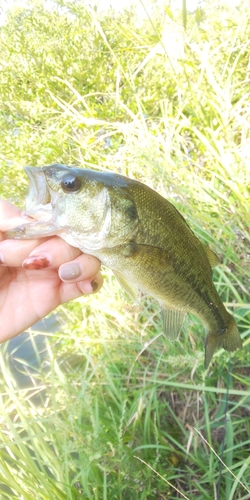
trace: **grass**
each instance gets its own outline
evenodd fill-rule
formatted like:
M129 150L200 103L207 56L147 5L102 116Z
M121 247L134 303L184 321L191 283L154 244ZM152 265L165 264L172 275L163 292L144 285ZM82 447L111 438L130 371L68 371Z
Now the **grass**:
M159 9L149 9L150 18L139 22L134 11L102 14L79 3L57 2L49 11L41 4L30 4L28 8L15 8L1 32L1 53L5 71L0 73L0 91L3 104L0 114L1 195L19 204L23 203L27 184L22 168L26 164L40 165L58 162L113 170L145 182L163 194L182 212L197 235L219 254L221 264L214 271L214 282L228 309L234 313L245 347L231 356L221 350L217 352L208 371L204 372L204 331L194 316L186 321L179 341L171 344L163 337L159 307L143 296L139 304L133 304L108 270L104 269L104 287L97 296L81 298L59 309L61 326L45 333L46 357L39 346L35 331L30 329L30 340L19 338L33 347L36 364L20 359L19 369L29 375L24 386L20 384L21 376L13 375L13 365L18 363L19 351L6 344L1 347L1 364L0 497L24 499L59 499L189 499L228 500L250 498L249 454L250 447L249 344L250 322L249 221L250 186L249 159L249 80L248 76L249 12L244 1L239 9L207 3L202 9L200 24L195 21L195 14L188 14L183 59L170 62L164 50L153 50L160 41L164 17Z

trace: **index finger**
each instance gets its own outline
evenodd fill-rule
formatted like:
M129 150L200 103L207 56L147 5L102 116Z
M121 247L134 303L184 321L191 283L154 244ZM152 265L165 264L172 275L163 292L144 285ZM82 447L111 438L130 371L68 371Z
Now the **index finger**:
M18 226L24 223L26 219L28 224L29 220L33 220L28 217L24 216L22 210L6 200L0 198L0 243L1 263L8 265L12 265L19 266L22 262L29 254L39 243L39 240L16 240L6 239L3 233ZM7 262L6 262L6 255L7 257Z
M8 201L3 199L0 199L0 231L3 232L7 231L21 224L25 223L26 219L27 223L33 219L28 218L30 217L25 216L22 210L14 205ZM3 239L3 237L1 234L1 239Z

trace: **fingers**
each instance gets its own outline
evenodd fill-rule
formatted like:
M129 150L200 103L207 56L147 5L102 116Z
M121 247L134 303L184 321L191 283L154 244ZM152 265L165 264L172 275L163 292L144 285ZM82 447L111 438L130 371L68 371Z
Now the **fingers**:
M82 293L92 293L98 290L101 286L103 279L99 277L100 261L94 257L86 254L82 254L80 250L69 245L65 241L58 237L53 237L45 240L39 245L40 240L7 240L0 242L0 259L2 264L11 267L22 267L28 271L37 271L45 269L58 269L58 273L61 280L66 283L82 282ZM95 279L98 274L98 286L94 289L96 285L92 286L91 284Z
M13 267L18 267L22 265L26 270L50 268L59 268L64 263L72 260L81 255L81 251L69 245L63 240L58 237L50 237L41 239L23 240L7 239L0 242L0 256L2 264ZM0 231L6 231L24 222L24 220L21 216L21 210L5 200L0 199ZM94 275L97 271L95 265L94 267ZM27 223L30 218L27 218Z
M92 288L89 281L85 282L85 281L75 283L71 283L67 284L63 282L61 283L60 290L60 303L64 303L79 297L83 295L84 294L88 294L98 292L101 287L103 283L103 279L101 274L99 272L96 276L94 281L97 283L97 287L94 291Z
M26 261L24 267L26 269L42 269L48 267L58 268L63 262L71 260L81 254L80 250L70 246L63 240L58 237L53 237L51 238L29 240L17 240L9 239L0 242L0 255L2 263L11 267L17 267L22 266L23 262ZM39 260L44 262L39 268Z
M22 266L23 261L25 260L34 249L39 248L39 243L42 241L37 239L35 240L19 240L9 239L0 242L0 256L1 262L7 266L14 267L18 267Z
M94 257L87 254L82 254L75 259L69 262L64 263L59 267L58 274L60 278L65 285L76 283L79 293L77 297L82 294L88 294L95 293L99 291L103 283L103 279L100 270L100 261ZM64 291L68 293L66 289Z
M22 211L17 207L12 204L8 201L3 199L0 199L0 231L3 232L7 231L14 228L15 227L26 222L29 222L31 219L24 215Z
M0 242L0 251L2 263L11 267L18 267L23 265L24 268L28 270L37 270L51 267L52 268L57 268L65 262L72 260L81 254L80 250L69 245L65 241L57 236L48 238L31 240L15 240L11 239Z
M92 294L98 292L102 286L103 282L103 278L100 272L98 272L96 276L90 280L78 281L76 284L79 291L79 295L84 294Z
M31 251L23 264L23 267L28 270L31 269L38 269L46 267L59 268L63 263L68 262L74 259L82 254L80 250L76 248L71 246L62 239L57 236L55 236L46 240L39 240L40 244L33 249ZM42 263L40 268L39 266L39 261L44 261L44 267Z
M29 257L33 257L26 264L25 269L39 269L39 259L42 268L48 267L57 268L63 263L74 259L81 254L81 251L69 245L64 241L58 237L49 238L26 240L7 239L0 242L0 246L1 260L5 265L18 267L22 265L24 260ZM7 201L0 198L0 232L4 232L25 222L29 222L30 218L24 217L21 210ZM1 235L0 239L3 239L3 235Z
M4 235L3 233L25 222L29 222L31 219L21 214L24 214L20 209L4 199L0 199L0 247L1 259L2 263L12 266L21 266L22 262L29 254L34 248L38 246L40 240L4 240Z
M100 273L100 261L94 257L86 254L82 254L80 250L71 246L59 237L55 236L54 237L30 240L20 240L8 239L0 242L0 264L11 267L22 267L28 271L37 271L45 269L58 269L58 274L62 282L66 284L77 283L77 293L82 294L93 293L99 290L102 285L102 277ZM24 222L21 210L5 200L0 200L0 231L6 231Z
M94 257L86 254L81 254L80 256L70 262L64 263L59 267L58 273L61 280L65 282L69 283L73 281L78 281L90 278L96 276L100 269L100 261Z

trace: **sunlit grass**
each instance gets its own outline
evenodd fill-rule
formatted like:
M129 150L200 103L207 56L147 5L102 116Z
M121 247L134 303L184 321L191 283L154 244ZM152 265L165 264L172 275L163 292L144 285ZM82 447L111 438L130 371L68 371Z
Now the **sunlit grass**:
M22 169L23 165L41 165L58 162L114 171L145 182L165 196L181 211L196 234L218 254L221 263L214 271L214 282L229 311L233 313L242 335L244 348L231 355L222 350L216 352L208 372L204 371L204 328L193 316L186 320L179 341L171 344L163 335L159 306L148 297L141 297L137 304L132 302L109 271L104 269L104 287L97 296L81 298L59 310L61 326L45 334L45 347L40 348L35 332L31 330L25 346L33 345L35 368L27 358L23 361L15 347L10 352L6 343L1 349L0 497L4 499L65 499L116 500L176 498L229 500L246 498L250 488L249 458L250 444L249 347L250 321L249 206L250 202L248 66L249 32L249 14L245 3L238 9L206 5L200 26L189 13L184 58L170 65L165 50L154 50L162 31L162 16L157 12L140 27L134 15L109 13L107 17L80 3L64 3L71 16L59 15L37 6L30 17L25 15L22 21L25 38L20 46L17 15L10 19L8 32L3 27L2 52L8 71L0 75L2 96L0 157L1 161L1 194L23 206L26 183ZM26 374L25 385L21 384L21 375L13 372L14 364ZM220 498L216 495L219 479L221 483ZM225 420L227 389L229 383L228 406ZM225 448L222 456L225 429ZM223 460L222 470L218 456Z

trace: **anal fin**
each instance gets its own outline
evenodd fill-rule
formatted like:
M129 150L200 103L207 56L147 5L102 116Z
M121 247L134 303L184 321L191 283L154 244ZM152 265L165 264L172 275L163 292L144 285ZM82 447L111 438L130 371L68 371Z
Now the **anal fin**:
M186 313L178 310L174 310L168 309L164 307L163 309L162 307L162 315L164 332L167 337L171 340L173 340L177 339L179 334L182 327L185 316Z

